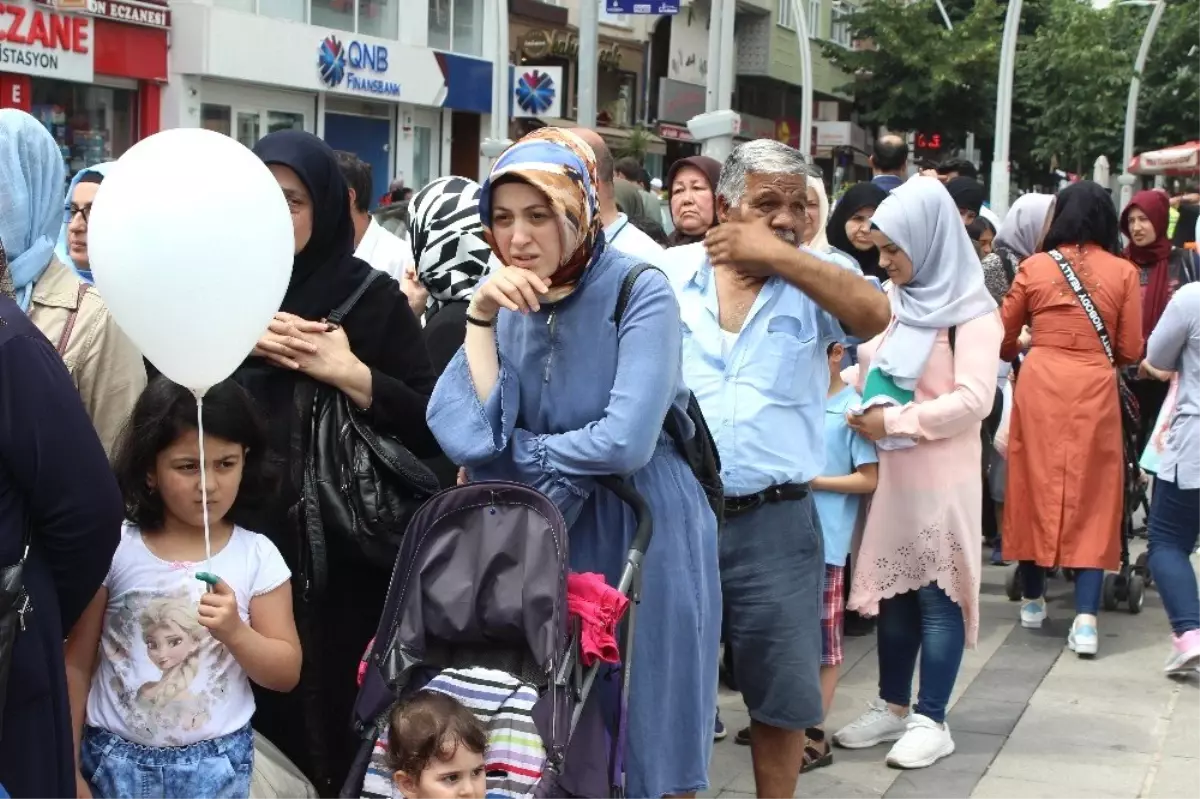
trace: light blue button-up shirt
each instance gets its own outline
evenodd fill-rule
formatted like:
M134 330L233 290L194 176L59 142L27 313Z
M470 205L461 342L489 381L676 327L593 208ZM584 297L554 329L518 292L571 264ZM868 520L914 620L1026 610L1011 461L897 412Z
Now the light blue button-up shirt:
M668 250L666 268L679 301L683 334L683 366L685 382L697 397L721 457L726 496L745 496L779 484L807 482L822 473L825 462L824 417L829 382L828 345L846 338L839 322L800 290L776 276L769 279L759 293L732 348L725 355L719 318L717 290L712 268L700 243ZM843 265L841 261L810 251L813 255Z

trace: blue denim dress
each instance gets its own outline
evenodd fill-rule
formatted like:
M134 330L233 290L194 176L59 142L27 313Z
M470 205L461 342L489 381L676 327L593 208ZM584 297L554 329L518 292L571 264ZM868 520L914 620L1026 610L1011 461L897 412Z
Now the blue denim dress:
M677 302L665 276L652 270L637 279L619 332L612 321L622 280L637 261L608 249L585 271L574 294L527 316L502 310L496 326L501 369L498 384L486 402L479 402L462 349L440 378L428 407L430 428L453 461L468 467L472 480L501 479L525 483L543 492L559 506L569 526L570 562L572 570L600 572L615 586L634 533L634 517L619 499L595 484L591 477L614 474L629 476L652 510L655 531L643 568L644 585L635 636L625 760L628 796L651 797L706 790L715 711L721 606L715 519L695 478L661 428L667 411L682 412L688 398L681 371L681 330Z

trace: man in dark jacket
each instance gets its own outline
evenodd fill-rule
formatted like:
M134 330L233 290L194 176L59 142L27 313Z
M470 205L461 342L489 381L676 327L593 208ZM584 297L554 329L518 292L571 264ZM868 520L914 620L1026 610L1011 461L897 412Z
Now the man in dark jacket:
M123 511L121 496L101 443L60 356L18 306L0 290L0 565L7 566L20 561L24 528L29 524L31 545L22 580L30 601L12 650L12 665L7 684L0 737L0 782L13 797L75 797L76 791L74 749L64 665L63 640L104 579L119 540ZM5 263L0 255L0 287L4 283Z

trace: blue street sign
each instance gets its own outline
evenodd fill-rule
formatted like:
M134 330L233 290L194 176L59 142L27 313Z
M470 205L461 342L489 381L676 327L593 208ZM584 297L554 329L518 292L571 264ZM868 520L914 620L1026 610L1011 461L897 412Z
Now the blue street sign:
M674 15L680 11L680 0L606 0L606 11L610 14Z

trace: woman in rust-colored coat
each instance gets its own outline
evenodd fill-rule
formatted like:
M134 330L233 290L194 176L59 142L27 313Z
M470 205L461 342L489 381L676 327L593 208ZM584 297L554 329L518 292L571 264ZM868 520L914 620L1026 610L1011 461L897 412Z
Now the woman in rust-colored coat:
M1113 254L1118 251L1118 223L1111 200L1099 185L1086 180L1061 191L1041 252L1023 262L1002 308L1005 334L1000 357L1011 360L1018 354L1021 326L1030 324L1033 343L1016 383L1008 452L1008 477L1003 546L1004 559L1020 561L1024 598L1020 615L1023 626L1039 628L1045 618L1045 568L1059 566L1077 569L1075 589L1076 619L1067 642L1080 655L1094 655L1098 638L1096 622L1104 571L1119 568L1123 489L1123 445L1120 408L1115 373L1094 326L1049 251L1056 250L1066 257L1104 320L1118 366L1133 364L1141 357L1143 346L1138 270L1131 263Z

